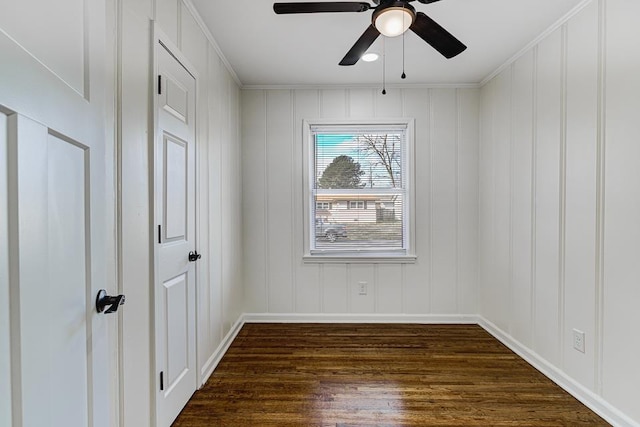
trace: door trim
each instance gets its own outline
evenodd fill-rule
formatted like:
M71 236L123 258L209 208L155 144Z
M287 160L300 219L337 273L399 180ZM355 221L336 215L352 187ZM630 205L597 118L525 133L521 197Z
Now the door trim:
M200 222L199 208L200 204L198 176L200 172L198 167L199 149L199 143L197 129L198 124L197 109L199 98L198 92L199 82L199 75L195 68L162 30L155 20L151 27L152 34L151 53L151 70L150 83L152 87L150 93L152 99L150 105L153 113L152 132L149 149L150 214L149 231L151 252L150 291L150 320L151 328L150 332L151 376L152 393L151 404L151 425L158 425L158 405L157 401L160 384L160 380L157 374L158 370L156 353L157 349L156 332L156 289L158 274L158 232L157 228L160 220L157 215L156 196L160 183L157 182L156 176L157 168L155 152L155 145L159 135L158 128L159 124L158 115L159 98L157 89L159 69L157 49L163 48L180 63L195 80L195 103L196 107L194 137L195 156L194 167L194 179L195 205L194 209L195 243L197 249L200 245L198 226ZM195 320L195 343L197 380L196 387L201 387L199 373L200 359L198 349L198 306L199 284L197 279L199 275L198 263L196 262L194 275L196 279L195 288L195 308L194 312Z

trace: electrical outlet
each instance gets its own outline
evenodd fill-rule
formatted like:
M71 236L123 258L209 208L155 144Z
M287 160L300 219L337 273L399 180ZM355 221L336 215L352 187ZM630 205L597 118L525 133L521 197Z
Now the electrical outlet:
M367 287L368 283L365 281L363 281L358 283L358 291L359 295L367 295Z
M575 329L573 329L573 348L583 353L585 353L585 333L582 331Z

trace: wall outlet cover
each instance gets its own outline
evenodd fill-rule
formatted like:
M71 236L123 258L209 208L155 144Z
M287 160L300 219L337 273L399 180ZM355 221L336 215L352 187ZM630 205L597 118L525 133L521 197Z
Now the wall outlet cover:
M573 348L583 353L585 353L585 334L584 332L577 329L573 329Z
M367 282L359 282L358 285L358 291L359 295L367 295Z

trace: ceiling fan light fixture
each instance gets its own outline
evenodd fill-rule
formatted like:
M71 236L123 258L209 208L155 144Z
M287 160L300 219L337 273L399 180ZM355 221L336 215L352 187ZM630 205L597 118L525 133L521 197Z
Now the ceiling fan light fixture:
M387 37L395 37L401 35L409 29L415 18L415 10L409 5L402 2L395 2L389 6L375 12L373 16L373 23L377 30L383 35Z

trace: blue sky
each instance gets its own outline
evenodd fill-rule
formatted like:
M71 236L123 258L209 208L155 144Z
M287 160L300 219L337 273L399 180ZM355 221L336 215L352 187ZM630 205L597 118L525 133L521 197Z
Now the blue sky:
M325 134L317 134L317 145L320 147L331 147L342 144L344 142L353 140L353 135L343 134L345 135Z

